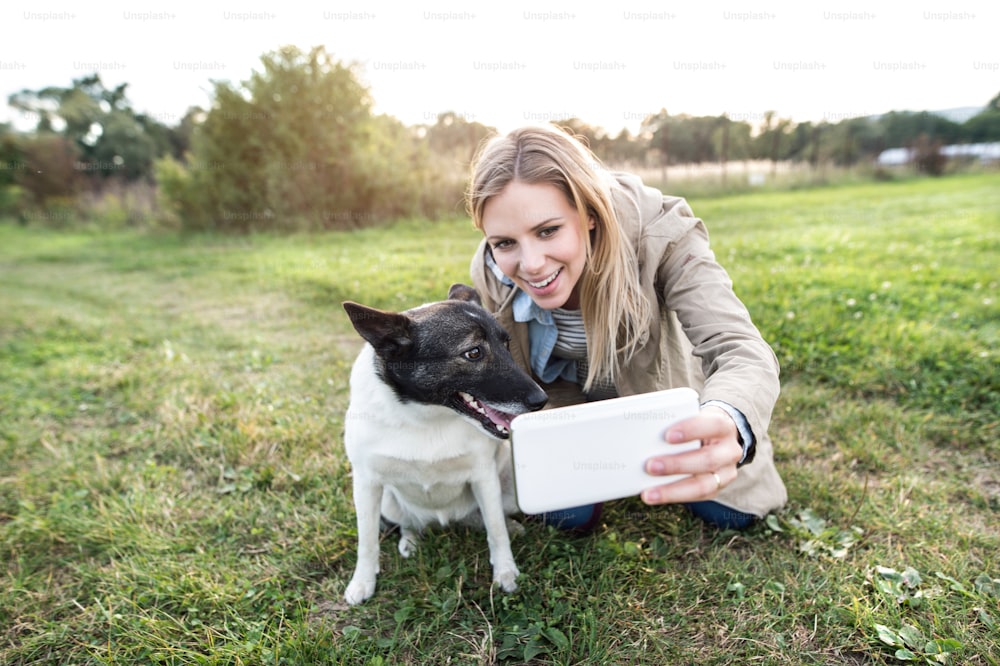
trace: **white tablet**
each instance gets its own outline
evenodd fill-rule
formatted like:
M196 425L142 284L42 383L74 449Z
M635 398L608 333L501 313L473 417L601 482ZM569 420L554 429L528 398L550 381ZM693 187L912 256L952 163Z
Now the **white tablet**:
M542 513L637 495L648 488L669 483L689 475L655 476L647 474L644 469L645 462L652 456L691 450L700 447L700 441L669 445L664 438L665 431L675 422L699 414L698 394L691 388L673 389L528 413L516 417L511 423L511 441L516 498L519 508L526 514Z

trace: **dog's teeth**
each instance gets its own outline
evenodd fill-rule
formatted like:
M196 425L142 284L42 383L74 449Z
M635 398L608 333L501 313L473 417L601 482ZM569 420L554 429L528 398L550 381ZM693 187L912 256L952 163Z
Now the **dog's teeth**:
M494 422L488 411L484 404L480 402L470 394L463 392L458 392L459 397L464 401L466 405L480 415L487 417L495 428L500 434L509 435L509 428L502 424Z
M486 415L485 409L480 402L471 395L467 393L463 392L459 392L459 395L467 405L475 410L481 414Z

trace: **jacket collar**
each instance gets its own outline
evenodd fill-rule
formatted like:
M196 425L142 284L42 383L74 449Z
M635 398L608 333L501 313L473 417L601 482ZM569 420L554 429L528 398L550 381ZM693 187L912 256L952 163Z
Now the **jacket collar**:
M511 304L514 321L523 323L533 321L548 325L554 324L551 313L539 307L530 297L527 293L517 288L514 282L499 269L488 246L484 249L484 261L487 268L500 283L514 289L515 293Z

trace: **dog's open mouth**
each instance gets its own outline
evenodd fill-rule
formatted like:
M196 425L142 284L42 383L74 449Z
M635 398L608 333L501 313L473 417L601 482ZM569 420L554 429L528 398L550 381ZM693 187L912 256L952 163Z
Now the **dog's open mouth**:
M516 415L494 409L465 392L459 392L461 411L478 420L488 433L501 438L509 438L511 422Z

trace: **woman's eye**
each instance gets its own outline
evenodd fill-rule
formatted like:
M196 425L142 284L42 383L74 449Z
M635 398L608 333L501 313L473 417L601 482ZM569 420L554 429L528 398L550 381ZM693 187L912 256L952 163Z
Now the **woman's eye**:
M482 352L480 347L475 347L468 350L463 353L463 357L469 360L474 361L479 360L482 356Z
M547 238L553 235L557 232L559 228L557 225L553 227L549 227L542 229L539 233L540 237Z
M495 243L492 247L492 249L497 250L503 250L509 248L513 241L506 240L502 240Z

